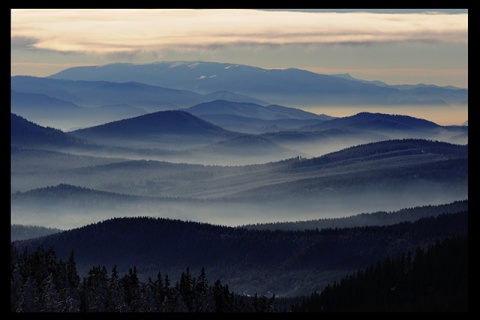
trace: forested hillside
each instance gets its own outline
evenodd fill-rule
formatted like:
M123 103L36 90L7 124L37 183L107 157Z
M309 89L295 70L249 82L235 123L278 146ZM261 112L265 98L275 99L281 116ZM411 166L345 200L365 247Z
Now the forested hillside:
M387 258L329 285L320 293L315 292L302 302L292 307L291 312L468 312L468 289L469 285L468 274L468 236L455 236L439 241L425 249L417 248L414 253L409 253Z
M460 212L468 210L468 199L461 201L456 201L448 204L440 205L432 205L410 208L406 208L398 211L390 212L385 211L370 213L363 213L346 217L336 218L331 218L291 222L278 222L272 223L254 224L239 226L239 228L243 228L255 230L306 230L332 228L342 228L359 226L378 225L391 225L397 223L408 221L415 221L421 218L433 216L437 216L441 214Z
M331 281L388 256L393 256L427 246L447 237L468 232L468 212L440 215L436 217L423 218L415 222L405 222L389 226L378 226L302 231L279 231L239 229L208 224L167 219L143 218L116 218L41 238L15 242L20 253L27 249L31 252L40 246L54 249L60 259L67 259L72 249L75 253L79 274L84 277L93 265L105 265L108 270L116 266L119 272L124 273L135 264L140 279L144 281L149 277L153 277L159 270L177 278L187 266L194 273L198 273L203 266L212 281L218 279L237 292L252 295L274 293L280 296L298 296L321 289Z

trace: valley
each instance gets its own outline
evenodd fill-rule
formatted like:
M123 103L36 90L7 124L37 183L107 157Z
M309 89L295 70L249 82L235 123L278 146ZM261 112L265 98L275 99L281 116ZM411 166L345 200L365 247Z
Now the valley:
M321 100L328 107L357 103L354 107L411 104L421 107L436 102L440 112L451 104L466 103L466 92L458 87L390 86L337 75L321 75L294 69L269 71L237 64L181 63L158 63L148 76L141 70L151 67L120 64L91 69L87 67L69 70L44 78L17 76L11 77L11 211L12 239L18 252L52 247L59 259L66 260L74 250L79 276L88 277L94 265L125 274L134 266L140 280L147 282L159 272L178 278L187 267L195 275L204 267L212 284L219 279L237 294L251 297L256 294L287 299L294 299L322 291L330 284L384 259L425 249L439 241L458 235L468 235L468 125L440 125L432 121L404 114L362 111L342 117L310 112L307 106ZM283 92L274 98L273 91L279 89ZM121 77L127 69L128 80Z

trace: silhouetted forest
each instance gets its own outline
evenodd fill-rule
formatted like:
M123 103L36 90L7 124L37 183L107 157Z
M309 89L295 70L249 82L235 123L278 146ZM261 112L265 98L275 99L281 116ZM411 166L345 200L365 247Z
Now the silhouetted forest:
M403 253L395 258L389 257L328 286L320 293L315 292L308 298L292 307L291 312L464 312L468 311L468 235L450 237L436 243L423 250L418 247L414 253Z
M135 266L122 276L115 265L109 273L104 266L93 266L82 280L76 269L75 256L73 250L66 261L57 258L55 251L51 248L46 250L41 246L31 253L19 253L15 244L11 243L11 276L10 280L11 294L11 312L278 312L468 312L468 235L459 235L446 238L425 249L417 248L414 253L403 253L394 258L390 256L329 285L320 293L314 292L302 301L277 310L275 294L270 297L256 295L250 296L236 294L218 280L210 285L203 267L196 278L187 267L176 282L159 272L153 280L150 276L145 283L139 280ZM289 299L279 300L283 304L288 303Z
M158 272L154 280L150 276L146 282L141 282L137 275L136 267L130 268L126 274L120 275L115 265L109 273L104 266L93 266L82 280L77 272L74 251L71 252L67 261L58 259L55 252L52 248L45 250L43 246L39 247L31 254L26 251L18 254L16 246L12 242L11 249L10 308L11 312L275 312L275 294L270 297L255 295L251 297L236 294L218 280L211 284L207 280L204 267L197 278L193 276L187 267L176 282L167 275Z

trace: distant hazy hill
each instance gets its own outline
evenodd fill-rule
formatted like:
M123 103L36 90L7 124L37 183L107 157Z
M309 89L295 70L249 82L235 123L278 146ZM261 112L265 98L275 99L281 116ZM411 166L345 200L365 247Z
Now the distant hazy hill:
M200 103L220 99L249 103L267 104L261 100L239 94L226 91L216 91L205 95L186 90L174 89L150 85L129 80L123 82L101 81L77 81L27 76L12 76L11 81L11 103L12 111L42 125L46 125L65 130L72 130L145 114L151 112L182 109Z
M187 107L205 101L205 99L202 95L192 92L149 85L132 81L133 79L120 82L102 81L75 81L47 78L20 76L11 77L11 84L12 90L23 93L32 93L43 94L53 98L69 101L78 105L86 107L96 107L104 105L117 104L125 104L154 111Z
M52 198L50 199L58 198L64 200L69 196L73 195L77 196L86 197L98 196L102 197L107 196L112 197L112 196L120 198L127 195L122 195L109 192L93 190L88 188L81 187L65 184L60 184L56 186L52 186L30 190L26 192L19 192L12 195L13 198L25 198L23 199L32 198Z
M11 90L11 111L19 115L44 126L48 126L64 130L103 123L128 117L141 115L147 113L143 109L130 106L126 104L112 104L98 107L90 108L77 105L69 101L53 98L47 95L40 93L21 93Z
M434 88L431 92L420 90L404 90L383 84L368 82L350 78L315 73L298 69L265 69L244 65L195 61L161 62L139 65L134 64L118 63L101 66L81 67L69 68L49 77L53 79L88 80L102 80L119 82L136 81L153 85L189 90L204 94L223 90L253 97L271 103L280 104L309 106L330 105L392 105L433 104L438 105L466 103L469 90L444 87Z
M112 217L134 216L143 215L141 211L158 212L163 211L163 207L167 206L169 199L152 198L98 190L67 184L60 184L53 186L42 187L22 192L15 192L11 196L12 223L19 224L31 224L35 222L41 224L58 228L67 229L95 221Z
M65 114L68 113L73 116L84 116L88 113L89 109L85 107L81 107L69 101L51 97L42 93L27 93L11 90L11 99L12 111L19 111L31 114L37 116L50 112L50 116L59 116L55 113Z
M207 102L196 105L186 109L186 111L214 124L230 130L247 133L260 133L274 131L278 131L297 128L323 121L332 119L334 118L326 115L319 115L298 109L276 105L268 105L264 106L253 103L242 103L223 100L214 100L216 101Z
M366 226L379 225L390 225L402 222L409 221L413 222L422 218L460 212L464 211L468 211L468 199L461 201L456 201L452 203L433 206L432 205L410 208L406 208L398 211L390 212L384 212L364 213L346 217L292 222L283 222L256 224L251 224L237 227L255 230L308 230L332 228L340 228Z
M298 109L274 105L263 106L252 103L242 103L223 100L217 100L199 104L186 109L184 110L197 116L210 115L233 115L257 119L266 120L294 119L301 120L321 120L330 119L331 117L320 116L315 114Z
M340 118L332 119L329 121L318 123L301 129L312 131L317 131L331 129L361 129L373 131L377 130L386 131L402 131L413 130L417 131L430 130L440 128L440 126L433 122L426 120L404 115L396 115L381 113L376 113L362 112L354 115Z
M212 156L213 155L220 157L232 157L232 163L234 158L242 158L251 157L256 159L260 162L266 162L273 161L284 158L289 158L298 155L298 152L293 150L288 149L274 142L267 138L257 135L242 135L218 142L196 150L196 153L200 153Z
M25 225L11 224L11 241L14 241L30 239L45 236L63 231L60 229L44 227L39 226Z
M103 156L96 156L81 154L74 154L76 150L91 152L95 148L89 145L85 146L76 144L72 145L67 145L65 148L54 145L45 145L40 143L29 147L21 147L12 143L10 156L11 166L11 180L10 184L12 193L19 191L25 191L50 185L56 185L62 183L68 183L77 184L80 179L70 173L66 174L71 170L74 171L82 168L104 164L112 164L125 160Z
M137 117L116 121L101 125L73 131L70 133L76 137L87 138L93 141L112 141L117 140L116 144L128 143L128 141L135 141L141 143L160 141L175 143L175 137L182 137L184 143L188 142L184 137L189 137L192 142L199 139L224 139L238 135L200 119L192 114L182 111L161 111Z
M468 127L463 126L442 126L430 121L405 115L378 113L361 112L351 116L337 118L298 128L297 131L306 131L324 133L338 131L336 132L350 133L351 138L363 135L368 139L368 135L373 134L379 136L384 135L383 140L405 138L418 138L445 141L453 143L464 144L468 143ZM381 140L376 139L372 136L370 141ZM344 137L348 136L344 134Z
M381 132L376 133L375 130L369 131L346 129L341 127L323 130L318 130L312 131L304 129L309 127L303 127L303 130L286 130L274 132L267 132L260 135L279 143L293 143L297 145L310 142L315 142L319 144L329 142L334 144L337 143L337 151L341 145L341 141L355 138L359 138L359 141L364 138L364 141L374 142L387 139L388 141L388 136Z
M468 159L468 146L464 145L459 145L443 142L420 139L400 139L396 140L390 140L375 142L354 146L330 153L326 155L309 159L304 159L293 165L299 167L322 164L330 164L337 163L343 165L347 161L352 161L357 162L363 159L362 161L367 160L394 158L398 158L399 160L405 156L414 155L422 156L429 154L441 155L450 159L463 158Z
M63 204L67 198L58 190L51 190L52 196L43 195L32 199L26 207L27 193L23 199L12 197L12 215L21 214L31 225L36 218L45 221L59 214L70 225L91 219L98 216L107 217L116 216L127 207L135 213L167 217L180 216L201 221L216 221L228 225L264 222L316 219L327 217L339 217L360 212L392 211L402 208L468 199L468 146L416 139L402 139L377 142L351 147L316 158L295 158L262 164L226 166L197 165L140 160L130 161L107 160L67 157L57 154L33 154L18 151L12 155L12 189L21 191L48 186L64 184L128 195L174 199L169 205L143 206L132 198L131 206L126 206L130 198L124 197L124 202L107 201L109 197L99 197L95 206L86 207L79 193L71 193L73 201L68 206ZM249 155L249 147L262 156L262 150L275 145L259 136L246 136L214 146L221 152L205 151L201 156L217 158L231 157L238 163L242 157L233 152L244 149L244 157ZM193 198L200 202L193 203L184 200ZM39 203L43 203L43 209L39 212Z
M223 90L224 91L218 91L206 94L205 97L207 97L208 101L221 100L223 100L235 102L252 103L260 105L268 105L268 103L261 100L246 96L238 94Z
M278 181L239 192L234 196L262 201L277 199L288 203L288 199L300 198L305 200L304 204L312 199L322 204L319 208L327 211L336 210L346 204L367 205L377 202L379 207L385 205L387 200L390 204L430 199L436 193L448 196L464 194L462 198L467 197L468 183L468 147L439 142L410 139L384 141L351 147L319 157L291 162L288 171L296 177L295 181Z
M62 147L83 146L88 143L83 140L72 136L57 129L40 126L21 117L15 114L11 113L11 118L10 122L11 130L11 144L14 145L42 147L48 146L53 147Z
M250 294L294 295L309 294L315 290L321 290L326 284L386 257L414 251L418 247L423 248L451 235L468 233L468 212L418 220L414 223L407 222L385 227L364 227L316 231L293 232L246 230L201 223L167 219L141 218L118 218L100 222L45 237L17 243L18 252L23 252L25 247L33 251L39 245L54 249L60 259L66 260L73 249L79 273L83 276L92 266L105 266L109 271L116 265L121 275L134 265L140 278L155 277L159 271L174 278L188 267L193 274L203 266L207 275L215 279L219 279L235 291Z

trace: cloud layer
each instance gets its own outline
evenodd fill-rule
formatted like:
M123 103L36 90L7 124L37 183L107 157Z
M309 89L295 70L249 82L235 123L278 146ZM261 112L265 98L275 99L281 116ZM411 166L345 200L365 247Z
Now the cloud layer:
M164 50L191 50L235 46L333 45L370 45L386 43L417 42L446 42L467 44L468 32L468 14L414 13L409 14L352 12L339 13L331 12L304 12L219 9L179 10L151 9L115 9L94 10L75 9L71 10L55 9L13 9L11 13L11 21L12 49L23 49L96 54L136 54L140 52L160 52Z

